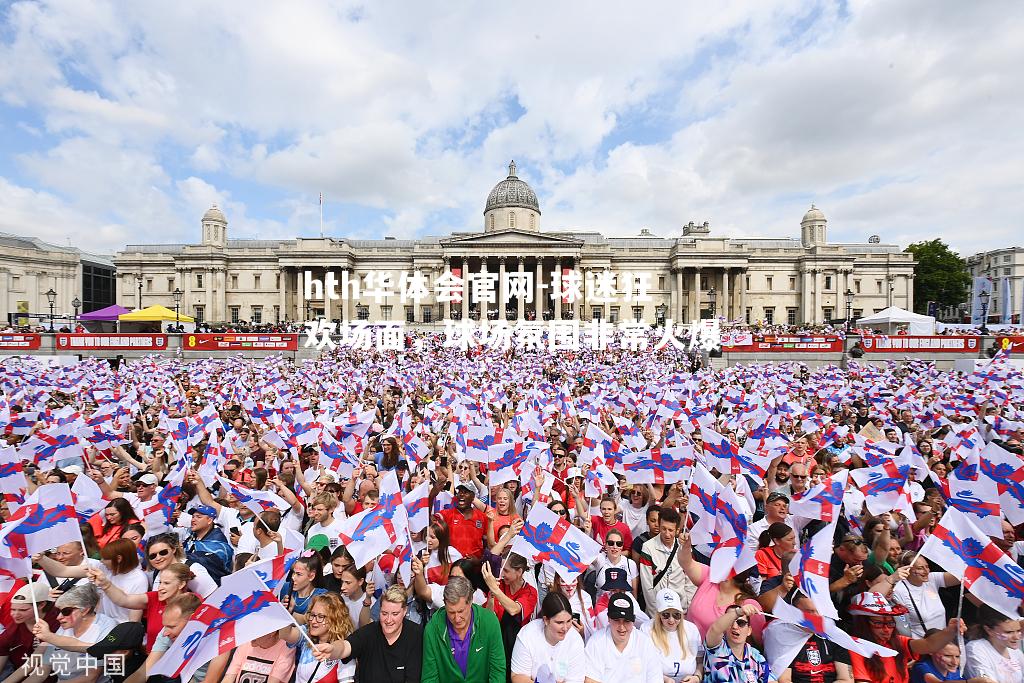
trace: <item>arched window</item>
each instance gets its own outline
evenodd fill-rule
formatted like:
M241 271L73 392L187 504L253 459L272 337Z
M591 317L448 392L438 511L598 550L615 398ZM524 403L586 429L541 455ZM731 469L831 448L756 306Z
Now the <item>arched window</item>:
M510 228L515 228L516 226L516 219L514 211L510 211L509 214L509 219L508 223Z

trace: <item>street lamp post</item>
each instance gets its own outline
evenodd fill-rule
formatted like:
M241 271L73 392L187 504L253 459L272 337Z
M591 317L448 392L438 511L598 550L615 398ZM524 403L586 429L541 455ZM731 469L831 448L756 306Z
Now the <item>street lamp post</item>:
M71 302L74 310L74 324L77 325L77 321L80 307L82 303L80 299L76 296Z
M711 319L716 319L716 302L717 294L716 289L712 287L709 291L708 295L710 307Z
M991 295L989 291L982 291L979 295L981 307L981 319L982 317L980 332L983 336L988 335L989 331L987 325L989 299Z
M143 279L141 275L138 275L136 278L138 293L137 308L142 311L142 295Z
M848 289L844 292L846 308L846 331L849 336L852 324L852 309L854 294L852 290Z
M53 324L55 303L57 294L52 287L44 294L48 298L49 308L49 328L52 333L54 329Z
M173 298L175 303L175 307L176 333L180 325L180 314L179 316L180 304L183 296L183 292L177 286L173 293Z

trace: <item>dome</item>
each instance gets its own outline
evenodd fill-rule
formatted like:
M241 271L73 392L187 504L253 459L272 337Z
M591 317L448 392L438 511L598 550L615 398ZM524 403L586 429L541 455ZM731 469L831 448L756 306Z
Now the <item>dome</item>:
M801 222L816 221L825 221L826 219L822 211L817 208L813 203L809 210L805 214Z
M219 222L227 224L227 220L225 215L216 204L213 204L210 209L207 210L203 216L202 222L213 221Z
M484 211L485 214L494 209L513 207L519 207L533 210L540 214L539 206L536 194L530 186L516 176L516 166L513 160L509 166L509 174L506 179L497 183L488 196Z

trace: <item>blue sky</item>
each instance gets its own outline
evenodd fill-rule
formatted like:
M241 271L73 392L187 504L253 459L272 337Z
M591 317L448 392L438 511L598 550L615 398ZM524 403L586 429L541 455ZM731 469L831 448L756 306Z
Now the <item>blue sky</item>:
M711 221L712 235L797 236L802 214L813 201L828 215L831 241L864 241L872 234L899 245L940 236L965 254L1020 242L1024 145L1017 129L1023 113L1024 7L1020 3L913 0L902 2L651 2L629 7L610 2L522 3L291 2L147 3L26 0L0 3L0 230L111 253L127 243L193 242L199 239L199 218L212 202L225 208L232 237L286 238L319 232L318 192L325 193L325 232L342 237L416 236L482 228L483 201L512 158L540 196L543 229L594 229L610 235L677 235L687 221Z

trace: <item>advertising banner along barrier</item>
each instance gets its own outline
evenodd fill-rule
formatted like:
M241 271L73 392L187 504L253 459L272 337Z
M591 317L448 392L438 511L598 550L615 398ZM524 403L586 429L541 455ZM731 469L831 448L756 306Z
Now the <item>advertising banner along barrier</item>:
M164 334L56 334L56 346L58 351L75 350L164 350L168 348L168 336Z
M0 350L36 350L40 348L41 344L41 335L28 333L6 333L0 335Z
M1024 336L1011 336L1007 337L997 337L996 344L996 349L1006 350L1012 353L1024 353Z
M897 335L895 336L866 336L861 339L861 345L866 353L880 353L910 351L945 352L976 353L980 350L981 340L979 336L923 336Z
M183 349L190 351L258 350L296 351L298 347L298 334L288 333L275 334L271 333L255 334L229 333L221 334L188 334L183 336Z
M802 352L843 352L843 339L835 336L796 335L788 336L759 336L747 337L740 334L728 341L723 336L723 352L777 352L781 353Z

